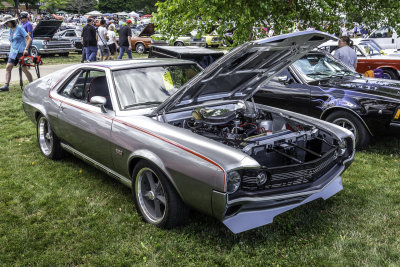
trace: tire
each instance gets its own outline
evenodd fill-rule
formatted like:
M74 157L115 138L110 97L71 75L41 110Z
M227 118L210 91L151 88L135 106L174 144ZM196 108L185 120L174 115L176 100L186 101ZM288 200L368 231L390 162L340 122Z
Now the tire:
M390 69L383 69L383 73L384 79L398 80L398 78L397 74L394 70Z
M135 205L137 211L145 221L158 227L166 229L170 229L185 224L189 214L189 209L183 202L174 188L163 173L155 165L144 160L140 160L135 167L132 173L132 192Z
M174 43L174 46L184 46L184 43L180 41L178 41Z
M68 51L67 53L59 53L59 56L66 57L70 56L69 55Z
M57 136L53 132L47 119L47 118L42 115L40 115L37 120L36 128L38 144L40 150L43 155L48 158L53 160L58 159L63 157L64 151L62 150L60 142Z
M358 117L351 113L346 111L341 110L332 113L326 117L326 121L330 122L345 128L351 131L355 136L356 148L361 149L365 148L370 143L371 135Z
M36 47L31 47L30 55L34 57L38 56L39 55L38 51Z
M145 44L139 43L137 45L136 43L135 49L138 54L142 54L145 53L146 49L144 45Z

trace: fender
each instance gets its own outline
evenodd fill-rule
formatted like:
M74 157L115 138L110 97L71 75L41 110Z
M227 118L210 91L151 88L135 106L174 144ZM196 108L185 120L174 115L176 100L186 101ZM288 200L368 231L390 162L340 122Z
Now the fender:
M142 159L146 160L157 166L164 174L171 183L182 199L182 195L178 187L172 178L171 174L168 171L163 162L156 154L151 151L143 149L142 149L132 152L131 154L128 158L128 163L127 165L129 169L128 172L130 174L132 173L134 166L130 166L136 161Z
M372 137L374 135L368 126L365 122L362 118L360 118L362 117L353 110L348 108L336 106L335 107L331 107L323 111L320 117L321 120L325 120L328 115L337 110L344 110L349 112L356 116L362 123L366 128Z
M392 69L393 69L397 71L399 71L399 67L394 65L382 65L384 66L379 66L378 69L386 69L384 68L389 69L387 68Z

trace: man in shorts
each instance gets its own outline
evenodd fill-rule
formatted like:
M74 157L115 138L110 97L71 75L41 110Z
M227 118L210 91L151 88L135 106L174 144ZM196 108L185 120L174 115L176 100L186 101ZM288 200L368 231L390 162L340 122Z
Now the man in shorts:
M31 43L31 38L21 25L17 25L17 19L9 15L5 15L2 20L2 22L0 25L6 25L9 29L9 40L11 44L10 51L6 68L6 81L4 86L0 87L0 92L5 92L9 91L9 85L11 78L12 68L18 64L20 58L24 55L28 55L28 51ZM22 66L22 70L25 74L29 82L32 82L33 80L32 76L26 66Z
M108 60L110 56L110 52L109 48L107 44L107 39L108 39L107 35L106 22L103 18L100 22L100 25L97 31L98 36L98 40L97 44L100 52L101 61L106 60Z

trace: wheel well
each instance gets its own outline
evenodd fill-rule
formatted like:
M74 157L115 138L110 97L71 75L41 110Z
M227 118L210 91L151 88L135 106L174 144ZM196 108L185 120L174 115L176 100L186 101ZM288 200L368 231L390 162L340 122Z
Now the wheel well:
M178 43L184 43L181 41L175 41L174 46Z
M135 44L135 48L140 44L144 46L145 46L143 42L138 42Z
M131 177L133 170L139 161L143 160L147 160L145 159L140 157L136 157L136 158L131 159L129 163L129 174Z
M399 75L397 70L393 68L389 67L381 67L383 68L379 68L383 70L388 70L392 72L396 75L397 78L399 78Z
M352 110L344 108L339 107L335 107L330 109L329 109L322 113L320 117L321 120L326 120L327 117L331 114L338 111L342 111L355 115L361 122L367 130L372 137L373 135L370 129L363 119L355 112Z
M39 116L41 115L41 112L37 111L36 113L35 111L35 121L37 121Z

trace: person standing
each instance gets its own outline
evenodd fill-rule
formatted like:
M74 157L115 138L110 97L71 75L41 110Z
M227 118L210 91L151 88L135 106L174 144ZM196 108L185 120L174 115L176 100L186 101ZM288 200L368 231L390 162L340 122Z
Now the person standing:
M6 25L9 29L9 40L11 44L8 60L6 67L6 81L4 86L0 88L0 92L4 92L9 91L9 85L11 78L12 68L17 65L20 58L24 55L28 55L28 51L31 43L31 38L21 25L17 25L17 19L9 15L4 15L1 25ZM33 78L26 66L22 66L22 70L26 76L29 82L32 82Z
M334 57L340 60L345 64L351 69L355 71L357 68L357 56L355 51L351 48L352 42L348 36L342 36L339 40L338 44L340 48L336 50L334 54Z
M132 59L132 52L131 39L132 35L131 28L131 20L127 20L126 23L126 25L122 27L121 28L119 32L119 45L120 49L118 57L118 59L122 59L123 56L125 52L125 50L128 55L129 59Z
M33 28L32 24L29 20L29 14L26 12L22 12L20 15L21 24L24 29L28 34L31 38L32 39L31 43L32 45L33 39ZM31 53L30 48L31 50L31 45L29 48L29 54Z
M116 39L115 27L114 24L111 24L108 29L107 35L109 39L108 40L107 44L109 48L110 52L110 53L113 57L114 60L118 59L117 58L117 53L118 45Z
M106 40L110 38L107 36L106 21L103 19L102 18L100 22L100 26L98 29L98 40L97 44L100 52L100 56L102 61L104 60L108 60L110 56L110 51Z
M83 46L85 50L86 58L87 61L90 62L96 61L97 49L97 38L96 29L94 26L94 21L92 18L88 18L87 23L83 29L82 32L81 39Z

